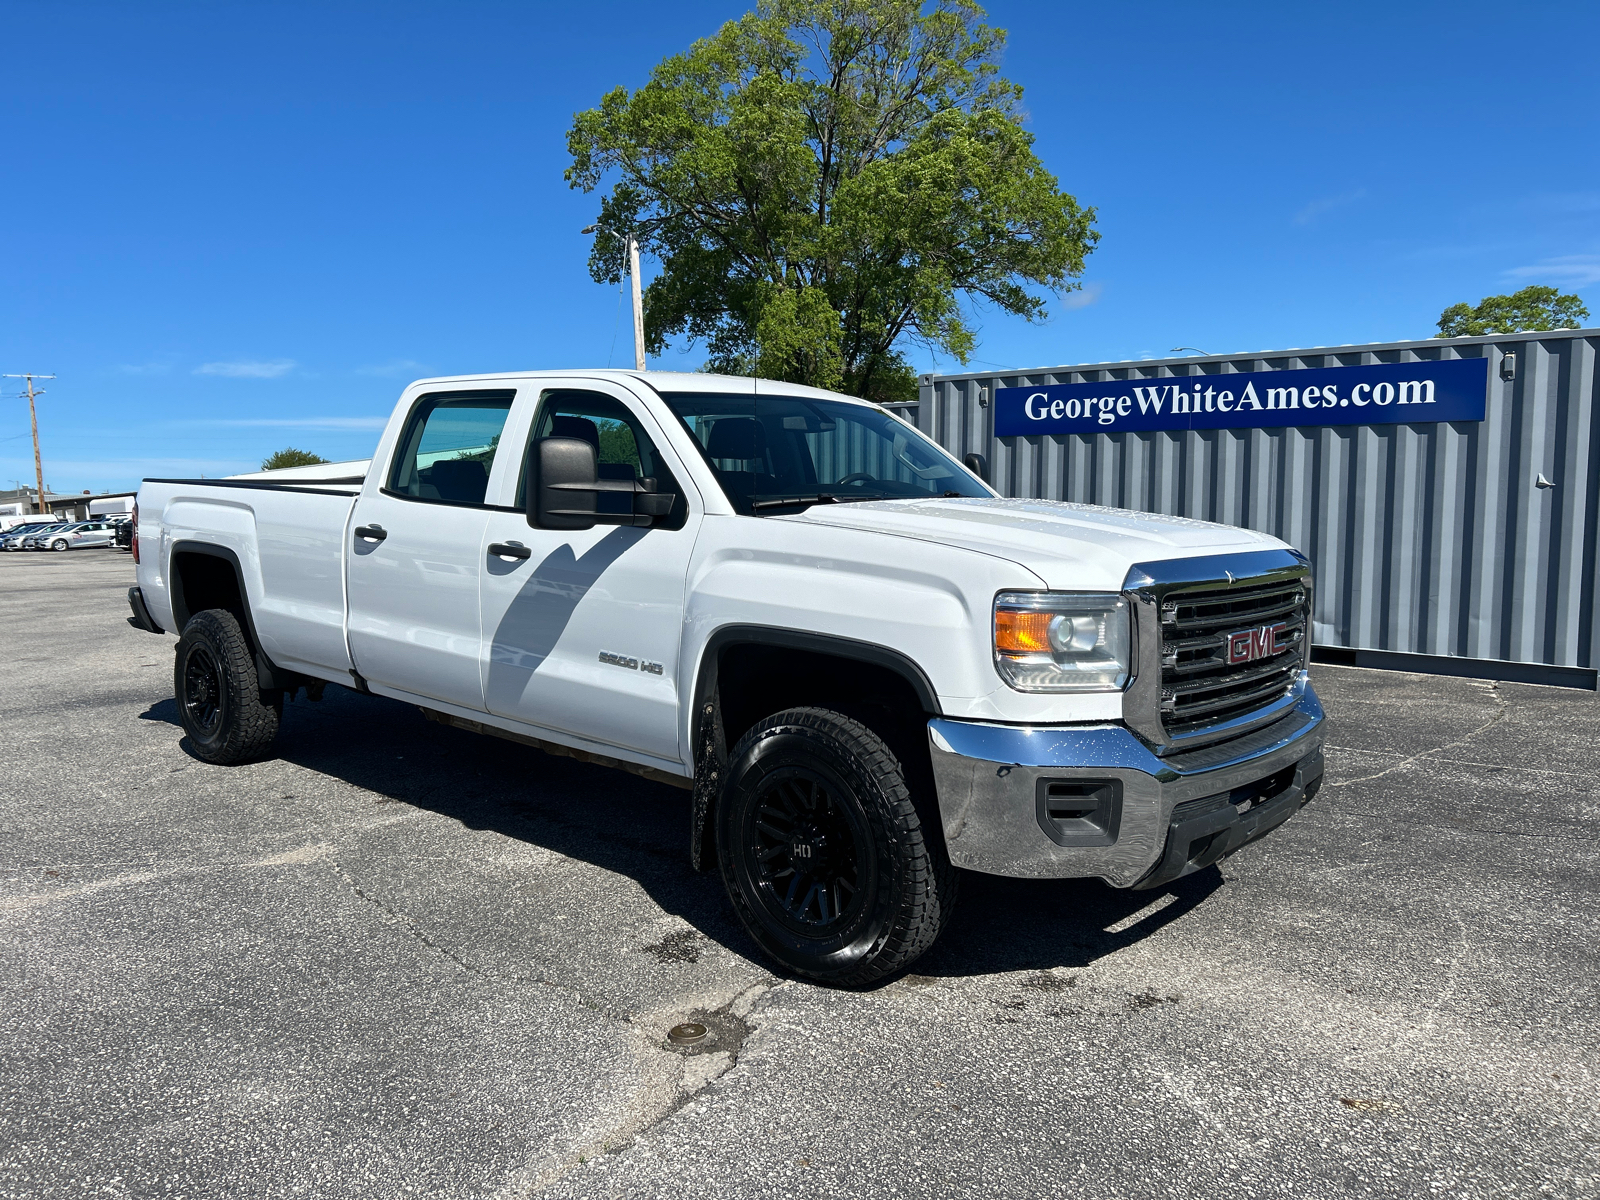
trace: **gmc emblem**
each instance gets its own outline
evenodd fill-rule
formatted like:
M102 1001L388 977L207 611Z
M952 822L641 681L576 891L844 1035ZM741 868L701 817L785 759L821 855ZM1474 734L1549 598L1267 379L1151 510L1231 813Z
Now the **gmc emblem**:
M1227 661L1229 665L1237 665L1272 656L1287 648L1279 644L1279 640L1288 627L1286 621L1273 624L1232 632L1227 635Z

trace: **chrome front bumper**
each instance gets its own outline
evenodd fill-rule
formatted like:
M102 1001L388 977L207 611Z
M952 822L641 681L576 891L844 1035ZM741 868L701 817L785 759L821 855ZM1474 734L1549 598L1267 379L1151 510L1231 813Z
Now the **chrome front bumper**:
M954 866L1011 877L1100 877L1116 887L1152 886L1201 868L1276 827L1315 793L1321 782L1325 715L1304 671L1293 688L1294 705L1278 721L1224 743L1160 758L1125 725L1009 726L935 718L928 722L931 757L946 844Z

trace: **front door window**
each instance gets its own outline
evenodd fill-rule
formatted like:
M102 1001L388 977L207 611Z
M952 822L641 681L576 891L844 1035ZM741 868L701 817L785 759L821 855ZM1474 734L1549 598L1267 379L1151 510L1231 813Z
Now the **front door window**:
M490 472L514 393L505 391L425 396L412 413L391 470L389 490L399 496L459 504L483 505Z

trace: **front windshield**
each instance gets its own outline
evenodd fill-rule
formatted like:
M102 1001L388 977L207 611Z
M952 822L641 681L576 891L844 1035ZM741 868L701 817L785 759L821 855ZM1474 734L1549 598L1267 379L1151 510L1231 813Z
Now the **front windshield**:
M989 496L989 492L946 452L904 422L882 410L868 405L808 398L729 394L669 393L662 397L694 437L737 511L747 514L792 512L811 504L867 500Z

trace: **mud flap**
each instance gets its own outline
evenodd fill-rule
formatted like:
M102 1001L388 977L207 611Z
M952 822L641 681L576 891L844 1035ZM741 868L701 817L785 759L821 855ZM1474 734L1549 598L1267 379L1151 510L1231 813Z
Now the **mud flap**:
M706 872L717 865L712 820L727 768L727 751L719 706L713 698L703 704L694 764L693 798L691 808L690 857L692 869Z

